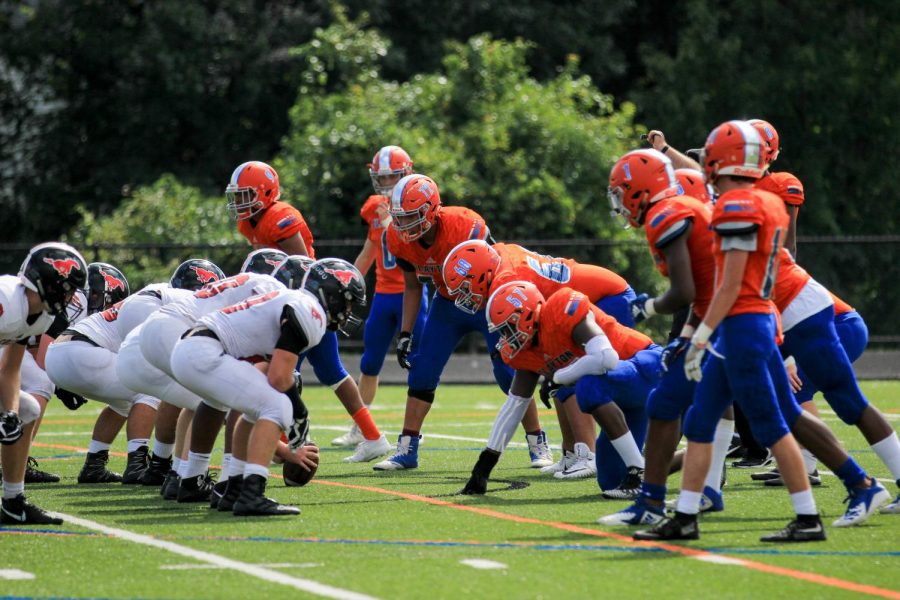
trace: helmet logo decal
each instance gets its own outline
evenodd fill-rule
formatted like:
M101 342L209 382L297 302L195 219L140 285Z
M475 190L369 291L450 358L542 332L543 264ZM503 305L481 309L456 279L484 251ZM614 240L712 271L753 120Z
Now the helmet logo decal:
M101 272L105 282L105 286L107 291L113 291L118 290L125 291L125 286L123 281L116 277L105 272Z
M355 275L353 271L327 268L323 268L324 272L334 275L342 284L346 286L353 280Z
M275 178L270 169L267 168L263 170L263 172L266 178L270 181L274 182Z
M626 163L623 164L623 168L625 176L625 180L628 181L632 179L632 176L630 168L630 164L626 162Z
M215 272L211 271L193 265L189 268L194 271L198 278L201 283L207 283L213 281L218 281L219 278Z
M428 182L424 182L419 186L418 190L426 196L426 198L430 200L434 193L434 191Z
M264 258L264 262L274 267L278 266L279 265L281 261L276 259L274 259Z
M46 257L42 260L51 266L63 277L68 277L73 269L81 270L79 263L74 259L70 258L64 259L53 259Z
M460 259L454 269L456 273L463 277L467 277L469 270L473 267L470 263L464 259Z

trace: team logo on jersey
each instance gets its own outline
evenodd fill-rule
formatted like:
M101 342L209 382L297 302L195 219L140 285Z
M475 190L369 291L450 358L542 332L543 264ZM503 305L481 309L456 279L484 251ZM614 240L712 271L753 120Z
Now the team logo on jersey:
M323 318L319 311L314 307L312 307L311 310L311 314L314 319L324 326L324 323Z
M325 268L324 271L335 276L344 286L349 285L352 280L354 279L355 273L349 270L344 270Z
M107 291L113 291L118 290L125 291L125 285L123 281L116 277L105 272L101 272L104 278L105 282L105 286Z
M53 259L46 257L42 260L51 266L63 277L68 277L73 269L81 270L79 263L74 259L70 258L64 259Z
M295 222L294 216L289 216L283 218L276 223L277 227L282 230L286 228Z
M204 284L213 281L218 281L219 278L215 272L204 269L200 267L194 266L189 267L195 272L200 282Z

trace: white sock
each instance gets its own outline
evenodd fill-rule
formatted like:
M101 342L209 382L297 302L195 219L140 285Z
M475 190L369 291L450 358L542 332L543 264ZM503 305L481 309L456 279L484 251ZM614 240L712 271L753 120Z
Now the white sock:
M808 475L812 474L817 468L817 458L809 450L805 448L801 448L801 453L806 470Z
M157 439L154 439L153 454L161 458L168 458L172 456L174 450L175 444L173 443L170 444L161 442Z
M180 465L182 464L182 460L176 456L173 456L172 470L176 472L177 473L179 473Z
M269 475L269 469L265 466L252 463L247 463L243 471L245 479L252 475L259 475L267 479Z
M202 454L191 452L189 452L188 464L185 475L183 477L188 478L206 474L210 463L210 454Z
M644 458L633 437L632 433L629 431L617 439L611 440L611 443L620 456L627 467L634 466L644 468Z
M95 453L103 451L108 451L112 444L100 442L92 439L90 442L88 452L91 453Z
M814 515L818 514L814 498L811 490L808 489L804 491L790 494L791 499L796 515Z
M893 432L890 436L871 446L875 452L890 471L894 480L900 480L900 441L896 432Z
M127 452L131 453L136 451L142 447L146 447L149 446L149 439L129 439L127 443Z
M243 475L245 471L246 462L236 458L232 456L229 469L230 473L229 477L234 476Z
M232 453L224 453L222 463L221 470L219 478L220 481L226 481L230 474L230 465L232 458Z
M2 497L5 499L11 499L21 494L24 494L24 481L16 483L8 482L5 478L2 482Z
M681 490L678 497L677 502L676 511L686 514L695 515L699 513L702 492L696 492L685 490Z
M712 460L710 468L705 481L705 485L721 493L720 483L725 461L725 457L732 440L734 429L734 420L720 419L717 425L714 436L712 452Z
M180 478L184 478L187 476L189 461L183 458L180 462L176 472Z

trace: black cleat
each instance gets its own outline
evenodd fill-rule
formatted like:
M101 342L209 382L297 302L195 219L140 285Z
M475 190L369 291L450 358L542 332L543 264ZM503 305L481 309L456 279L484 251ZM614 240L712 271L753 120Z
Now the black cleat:
M636 500L640 494L640 492L644 470L639 467L633 466L628 468L627 474L618 487L610 490L603 491L601 494L603 498L619 500Z
M52 516L40 508L27 502L24 494L20 494L13 498L3 498L0 507L0 524L9 525L24 525L28 524L37 525L59 525L63 524L63 520Z
M153 454L150 459L149 466L141 477L140 484L146 486L159 486L163 484L172 465L172 458L163 458Z
M770 453L763 457L746 457L740 460L732 461L731 467L740 469L745 468L762 468L770 466L774 461L774 456Z
M217 510L221 512L229 512L233 511L234 506L241 493L243 481L243 475L236 475L229 478L224 492L217 505Z
M240 495L234 505L233 514L237 516L269 516L298 515L302 512L299 507L282 505L275 501L264 496L267 479L259 475L252 475L244 478Z
M210 497L209 505L210 509L217 509L219 503L225 492L226 488L228 484L228 480L224 480L216 483L213 487Z
M764 485L772 487L780 487L784 486L784 482L780 474L778 476L764 480ZM817 469L808 475L809 484L812 486L821 486L822 482L821 478Z
M477 461L472 471L472 475L460 493L464 495L481 495L485 494L487 490L487 486L490 475L500 458L500 453L494 450L486 449L481 452Z
M481 477L473 474L460 492L463 495L482 495L486 493L488 480L487 478Z
M24 480L24 483L31 484L56 483L60 481L60 476L40 470L37 460L29 456L27 462Z
M137 450L128 453L126 468L122 477L122 483L126 485L137 485L141 484L143 475L147 471L149 464L149 448L146 446L140 446Z
M160 494L164 500L176 500L177 498L180 478L174 470L170 470L167 474L160 488Z
M635 532L632 539L647 541L676 540L692 540L699 539L699 529L696 515L688 515L683 513L675 512L673 517L665 519L649 530Z
M822 541L826 540L826 534L819 515L811 516L799 516L780 531L760 538L761 542L795 542Z
M110 471L106 468L109 458L108 450L103 450L95 453L88 453L86 457L85 463L80 472L77 480L79 484L110 483L120 483L123 477L117 473Z
M750 477L754 481L766 481L772 479L776 479L780 478L780 474L778 468L773 468L766 471L752 473Z
M214 484L214 481L208 473L180 479L177 495L177 501L180 503L190 503L209 502Z

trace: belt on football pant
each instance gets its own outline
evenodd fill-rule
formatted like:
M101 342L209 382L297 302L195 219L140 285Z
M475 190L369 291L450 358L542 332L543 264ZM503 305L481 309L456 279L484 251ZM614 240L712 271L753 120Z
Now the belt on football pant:
M208 328L203 326L199 326L191 329L185 332L181 337L181 339L185 339L191 337L208 337L219 341L219 338L215 332Z
M89 337L75 330L70 329L66 329L54 340L58 343L64 343L68 341L80 341L85 342L95 347L102 347Z

